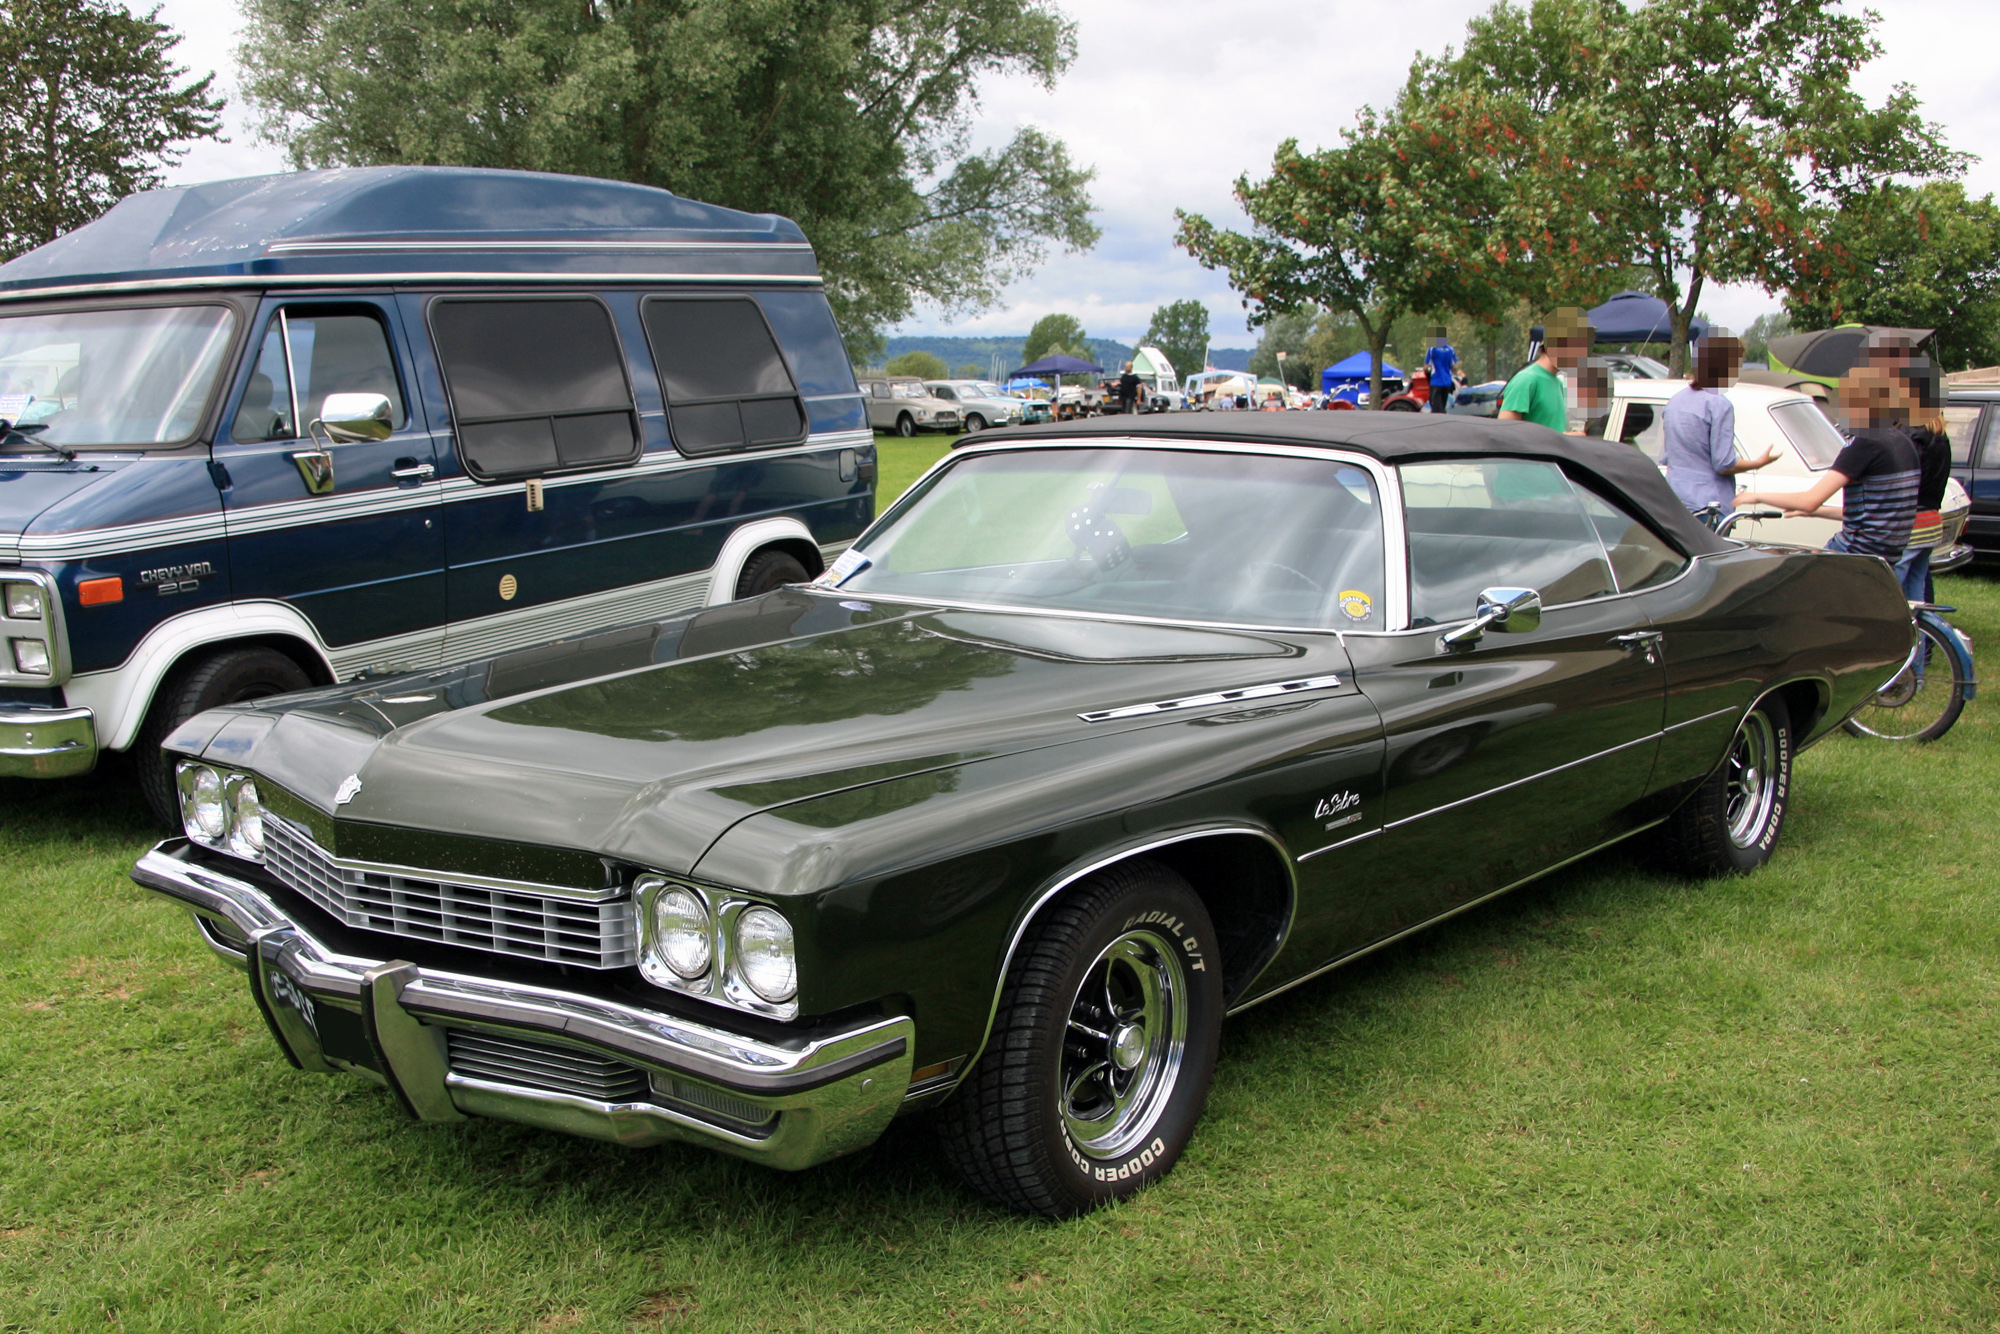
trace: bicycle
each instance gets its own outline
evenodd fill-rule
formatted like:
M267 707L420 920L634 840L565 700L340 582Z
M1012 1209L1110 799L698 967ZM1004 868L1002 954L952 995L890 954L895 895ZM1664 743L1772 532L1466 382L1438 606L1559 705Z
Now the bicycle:
M1896 674L1842 724L1850 735L1880 739L1934 741L1949 731L1976 692L1977 683L1970 643L1966 636L1942 617L1956 607L1925 602L1911 602L1915 636L1910 654ZM1780 511L1757 510L1724 511L1712 504L1694 512L1696 517L1724 537L1742 520L1784 517Z

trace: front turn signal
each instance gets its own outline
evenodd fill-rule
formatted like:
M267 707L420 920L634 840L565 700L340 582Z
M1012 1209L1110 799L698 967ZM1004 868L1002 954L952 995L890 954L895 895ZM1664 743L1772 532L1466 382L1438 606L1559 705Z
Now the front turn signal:
M122 578L116 576L79 581L77 588L79 605L85 606L101 605L121 602L123 598Z

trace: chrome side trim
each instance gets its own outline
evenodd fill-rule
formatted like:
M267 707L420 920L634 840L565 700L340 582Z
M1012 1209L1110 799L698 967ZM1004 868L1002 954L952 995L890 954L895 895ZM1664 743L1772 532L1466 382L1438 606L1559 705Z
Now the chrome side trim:
M1252 824L1236 823L1205 826L1139 842L1063 873L1035 896L1014 927L1002 958L987 1020L979 1042L950 1082L953 1088L975 1068L990 1041L1010 965L1024 936L1041 910L1061 893L1085 877L1107 867L1174 844L1221 835L1252 835L1276 848L1286 872L1289 901L1275 947L1263 967L1267 968L1282 952L1297 912L1297 883L1290 851L1273 832ZM1244 990L1249 991L1262 974L1262 970L1245 981Z
M1076 716L1086 722L1100 722L1296 693L1335 688L1342 684L1338 675L1329 674L1321 676L1189 696L1169 700L1080 713Z
M1322 847L1298 855L1295 860L1299 863L1303 863L1322 854L1363 841L1381 834L1388 826L1378 826L1377 828L1363 832Z
M327 239L278 242L265 246L265 254L468 252L615 252L628 253L698 251L763 251L810 252L813 248L806 242L740 242L669 240L585 240L531 239L498 241L348 240Z
M0 290L0 303L85 295L215 288L256 289L268 291L354 286L463 283L618 286L665 283L726 286L736 284L823 286L821 274L649 273L614 270L592 271L578 269L559 272L388 271L344 274L226 273L175 278L139 279Z
M1357 949L1234 1007L1227 1012L1232 1017L1286 992L1448 919L1469 911L1515 889L1632 837L1663 822L1664 817L1634 828L1565 859L1391 935Z

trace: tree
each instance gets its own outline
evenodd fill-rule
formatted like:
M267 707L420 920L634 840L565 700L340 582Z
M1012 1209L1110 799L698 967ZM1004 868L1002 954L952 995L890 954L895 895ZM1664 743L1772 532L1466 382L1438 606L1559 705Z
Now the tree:
M1629 12L1616 0L1539 0L1526 10L1504 0L1471 24L1463 54L1414 65L1409 97L1439 124L1473 110L1501 129L1498 135L1468 130L1460 144L1463 168L1496 185L1480 224L1489 229L1488 249L1529 280L1511 283L1517 295L1569 286L1596 266L1637 262L1672 311L1674 370L1685 368L1687 330L1709 282L1754 281L1778 287L1844 207L1895 176L1926 177L1958 171L1964 159L1944 148L1938 128L1921 120L1913 92L1901 86L1880 106L1870 106L1851 88L1852 73L1880 53L1873 12L1845 13L1837 0L1657 0Z
M1940 361L1949 370L2000 363L2000 211L1991 195L1971 201L1956 182L1935 182L1912 188L1891 182L1851 204L1828 226L1822 245L1800 257L1785 305L1793 326L1811 329L1853 323L1936 329Z
M1177 210L1177 242L1208 268L1226 270L1256 325L1318 305L1352 316L1372 356L1371 402L1382 402L1382 357L1395 320L1403 314L1483 301L1483 289L1466 287L1453 255L1460 238L1425 199L1424 186L1440 179L1416 174L1399 126L1364 108L1358 128L1344 132L1345 145L1305 155L1293 139L1279 145L1270 178L1256 184L1239 176L1234 194L1254 225L1250 235L1221 230L1202 217Z
M960 365L953 374L953 378L977 380L987 378L989 367L974 363L966 363Z
M1741 333L1745 349L1745 361L1769 364L1769 341L1792 333L1794 327L1789 316L1782 312L1772 312L1757 316Z
M1205 304L1199 300L1188 299L1157 307L1140 342L1141 346L1156 346L1171 362L1177 374L1184 376L1204 369L1210 334L1210 314Z
M889 361L885 367L885 374L893 376L912 376L924 379L942 379L946 377L946 367L943 361L932 353L921 350L911 350Z
M245 94L262 114L262 132L302 166L438 163L565 172L645 183L720 205L792 217L812 240L838 317L856 352L879 356L877 334L925 300L950 313L989 306L1008 281L1038 264L1051 244L1082 250L1095 243L1085 171L1072 163L1063 144L1029 127L998 148L972 152L968 133L980 78L1017 73L1051 88L1075 55L1075 27L1047 0L369 0L245 0Z
M0 8L0 60L10 72L0 89L0 188L7 203L0 213L0 259L9 259L91 220L126 195L162 185L163 169L180 161L193 141L219 137L222 100L211 95L214 74L182 84L186 71L168 58L179 37L157 20L157 7L142 18L107 0L16 0Z
M1022 364L1027 365L1052 354L1064 354L1088 358L1088 339L1079 320L1067 314L1053 313L1042 317L1032 327L1023 347Z
M1279 314L1268 321L1249 361L1249 372L1261 378L1279 379L1296 387L1307 389L1315 388L1319 368L1311 358L1310 337L1318 311ZM1281 351L1287 354L1282 363L1276 354Z

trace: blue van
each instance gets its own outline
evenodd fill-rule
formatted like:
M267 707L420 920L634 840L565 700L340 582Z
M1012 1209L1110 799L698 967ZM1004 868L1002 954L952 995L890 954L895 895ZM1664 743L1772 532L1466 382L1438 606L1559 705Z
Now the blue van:
M90 771L102 751L139 750L142 785L163 819L178 820L157 745L180 721L207 707L359 676L427 668L743 597L817 575L874 517L874 438L809 245L791 221L713 207L644 186L556 175L452 168L388 167L261 177L132 195L93 223L0 267L0 776L60 777Z

